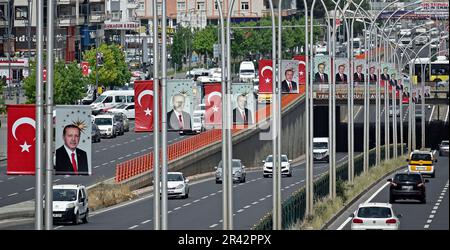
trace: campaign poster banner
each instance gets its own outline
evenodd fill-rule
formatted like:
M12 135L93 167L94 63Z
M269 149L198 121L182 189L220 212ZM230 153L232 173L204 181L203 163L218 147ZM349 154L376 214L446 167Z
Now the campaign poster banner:
M252 84L244 83L234 83L232 86L232 114L233 124L238 128L244 128L255 123L255 119L256 101L252 89Z
M196 96L193 91L195 87L195 81L188 79L183 79L179 80L167 80L167 114L165 114L167 118L167 127L168 131L192 130L192 118L194 111L194 100Z
M334 61L334 72L336 72L334 78L335 76L335 83L338 85L345 85L349 83L349 67L348 65L349 63L347 58L336 58Z
M55 108L56 112L55 127L55 147L56 149L55 166L54 170L56 175L92 175L92 167L91 158L92 154L91 149L91 133L92 129L91 112L91 106L60 105Z
M354 86L363 86L366 80L366 73L364 73L368 70L365 67L365 60L359 59L355 59L357 60L354 60L353 80Z
M281 84L281 89L283 94L288 94L299 93L299 71L298 73L299 67L299 61L295 60L282 60L281 71L282 75L281 76L282 81Z

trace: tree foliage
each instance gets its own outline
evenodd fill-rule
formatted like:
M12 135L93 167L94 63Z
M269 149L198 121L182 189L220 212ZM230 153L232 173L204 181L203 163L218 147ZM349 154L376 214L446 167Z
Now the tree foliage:
M98 85L112 88L115 86L122 86L131 79L131 74L125 61L125 56L120 46L115 44L108 45L106 44L102 44L98 47L98 51L101 55L101 60L99 60L99 65L100 66L96 67L96 59L97 49L93 48L87 51L85 51L83 57L85 61L89 62L89 67L91 72L88 78L89 84L96 86L97 71L98 73Z
M82 74L81 68L75 61L69 64L65 64L62 60L54 63L54 105L62 105L75 104L78 100L83 98L85 94L85 90L87 86L87 80ZM30 66L31 72L29 76L24 80L24 86L25 94L27 98L27 103L35 103L36 99L36 70L35 63L31 61Z
M178 67L182 65L184 56L189 57L190 53L190 43L193 36L193 35L190 28L183 27L179 27L175 33L173 37L173 43L170 50L171 50L171 54L172 58L171 63L173 67L177 66ZM188 53L186 56L186 52Z
M212 57L213 53L213 47L214 43L217 43L217 26L208 25L203 29L196 32L195 32L192 45L192 49L199 54L209 57Z

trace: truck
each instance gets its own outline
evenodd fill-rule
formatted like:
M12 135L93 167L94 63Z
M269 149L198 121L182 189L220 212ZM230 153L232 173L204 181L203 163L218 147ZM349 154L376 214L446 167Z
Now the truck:
M242 82L252 82L255 77L255 72L256 74L254 63L251 61L242 61L240 65L239 72L239 80Z

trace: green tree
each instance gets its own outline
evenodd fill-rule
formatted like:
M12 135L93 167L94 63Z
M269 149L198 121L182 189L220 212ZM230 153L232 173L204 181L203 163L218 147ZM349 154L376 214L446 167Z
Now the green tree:
M87 82L86 78L82 74L81 69L75 61L69 64L65 64L62 60L54 63L54 105L75 104L79 99L83 98L85 94L85 90L87 86ZM30 66L31 72L29 76L24 81L24 86L25 94L27 98L27 103L35 103L36 97L36 76L35 63L31 61Z
M131 79L131 74L125 61L125 56L122 50L119 46L115 44L109 45L105 44L101 44L98 48L98 52L102 55L100 65L96 68L96 57L97 49L93 48L89 50L84 53L83 57L85 61L89 62L89 66L91 70L91 73L88 78L89 85L96 85L96 81L97 73L98 71L98 85L112 88L115 86L122 86Z
M171 47L171 54L172 58L171 63L174 68L175 66L179 67L182 65L184 56L188 57L190 53L190 51L188 51L188 47L189 47L188 43L192 43L191 38L192 40L192 33L190 29L191 28L179 27L175 33L173 37L173 44ZM186 56L186 52L188 53Z
M214 43L217 43L217 26L214 26L210 25L212 26L207 26L203 29L196 32L194 36L192 47L193 51L197 52L198 54L203 55L206 57L211 57L213 54L213 47Z

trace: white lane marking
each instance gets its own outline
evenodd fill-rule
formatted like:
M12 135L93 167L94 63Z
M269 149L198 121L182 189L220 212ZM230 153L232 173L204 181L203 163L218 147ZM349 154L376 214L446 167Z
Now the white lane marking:
M187 203L183 205L185 207L191 205L191 203Z
M152 220L148 220L141 222L141 224L145 224L151 221Z
M442 199L439 199L436 201L441 202L442 202Z
M140 225L135 225L128 228L129 229L133 229L139 226Z
M431 123L433 115L435 108L436 105L433 105L431 112L430 119L429 117L429 122L427 123Z
M438 201L435 205L435 206L439 206L440 204Z
M53 230L56 230L63 227L64 226L58 226L53 228L55 229Z
M168 211L168 214L172 213L172 211Z
M99 153L101 151L97 150L96 149L95 153Z
M34 187L29 188L25 189L25 191L29 191L34 189Z
M211 193L210 196L212 196L216 195L216 193Z
M200 199L205 199L209 197L207 196L205 196Z
M193 203L199 202L201 200L198 199L196 200L194 200Z
M119 157L118 160L121 160L125 157Z
M355 121L359 113L362 109L363 106L359 106L359 108L355 115L354 116Z
M223 190L219 190L218 193L221 193L222 191Z
M116 160L111 160L110 163L114 163L115 161Z
M434 206L433 209L436 210L438 209L438 206Z
M8 197L12 197L13 196L18 195L17 191L16 193L9 194Z
M260 198L259 201L263 201L267 198L264 197L262 198Z
M0 180L0 183L3 183L3 180Z
M129 142L135 142L135 139L133 139Z
M116 146L120 146L123 145L119 143L117 144L116 145Z
M427 219L427 224L429 224L433 221L430 219L428 221Z
M65 178L69 178L71 176L67 175L65 176L63 177Z
M143 138L139 137L138 136L137 140L141 140Z
M244 211L244 209L239 209L237 212L239 213Z
M116 145L111 145L110 148L114 148L115 146Z
M251 204L254 205L258 204L258 201L256 201Z
M247 205L243 207L245 208L243 209L247 209L247 208L251 207L251 205Z
M429 226L428 224L423 227L426 229L428 229L430 225Z
M378 189L366 202L366 203L369 202L385 188L389 183L387 182ZM342 224L336 229L338 230L342 230L342 228L344 228L347 223L352 219L350 217L346 219L343 224Z
M135 155L139 153L140 152L134 152L133 154Z
M271 194L270 194L265 197L268 198L272 196Z
M449 115L449 110L450 108L447 108L446 117L445 115L444 123L446 123Z
M223 221L223 219L219 220L220 223L224 222Z
M103 163L102 165L104 166L108 164L109 163Z
M94 169L96 169L97 168L101 166L95 166Z
M132 154L127 154L126 157L130 157L131 155Z
M181 209L181 207L177 207L173 210L177 210Z
M56 179L56 180L53 181L56 182L60 181L60 179Z
M432 210L431 213L434 214L436 213L436 210Z
M435 215L430 214L429 217L431 219L433 219Z
M128 144L130 142L126 141L128 142L124 142L123 144Z
M106 148L101 149L104 151L108 149Z
M147 138L148 136L149 135L144 135L143 138Z
M218 224L214 224L210 226L209 227L209 228L213 228L217 226L218 226Z
M289 189L290 187L291 186L286 186L285 189Z
M14 177L11 177L7 178L7 180L11 180L16 178Z
M236 188L237 186L238 185L233 185L233 188Z
M299 182L294 183L297 184L297 185L301 183Z
M147 149L143 149L139 152L145 152L146 150Z
M241 184L237 184L240 186L244 185L244 183L239 183Z

